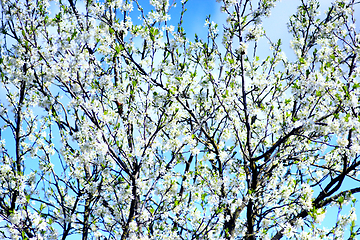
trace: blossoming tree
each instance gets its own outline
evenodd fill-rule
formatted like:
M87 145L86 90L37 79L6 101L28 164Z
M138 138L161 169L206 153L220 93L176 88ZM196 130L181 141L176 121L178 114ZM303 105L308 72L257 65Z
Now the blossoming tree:
M133 0L57 0L1 0L1 46L0 59L1 89L0 124L1 128L0 203L0 234L3 239L167 239L340 239L346 236L353 240L360 232L356 222L356 200L360 169L360 81L360 35L356 33L354 14L355 0L335 0L322 15L316 0L295 1L299 6L289 20L288 29L292 36L293 57L286 56L282 49L281 40L268 38L260 23L275 5L275 0L222 0L220 9L227 19L225 25L219 26L209 18L204 20L208 30L207 37L186 35L183 19L191 17L186 14L187 1L152 0L148 1ZM265 57L257 51L259 43L270 46L271 54ZM325 223L330 208L338 212L332 224ZM178 11L178 19L170 19L169 11Z

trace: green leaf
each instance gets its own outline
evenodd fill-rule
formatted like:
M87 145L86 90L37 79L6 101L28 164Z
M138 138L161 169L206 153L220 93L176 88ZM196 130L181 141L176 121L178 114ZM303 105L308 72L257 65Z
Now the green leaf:
M202 201L205 201L205 199L207 195L207 193L203 193L201 196Z
M159 32L160 31L156 28L152 27L151 26L150 30L149 34L150 32L150 37L152 41L155 41L156 34L157 36Z
M347 113L344 119L346 121L344 122L349 122L349 119L350 115L351 114Z
M41 211L47 206L45 204L41 203L40 206L40 211Z
M223 212L223 208L217 208L216 210L216 214L218 214L222 212Z

